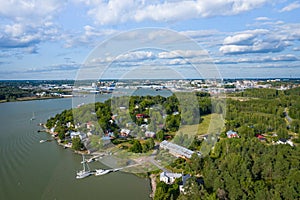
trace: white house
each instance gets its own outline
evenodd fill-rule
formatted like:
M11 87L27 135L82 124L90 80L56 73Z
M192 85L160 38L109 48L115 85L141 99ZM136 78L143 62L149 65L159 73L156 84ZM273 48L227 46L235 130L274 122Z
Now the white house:
M129 136L131 131L128 129L121 129L120 134L120 136L125 137Z
M145 133L145 137L150 137L154 138L156 136L155 132L150 131L146 131Z
M160 175L160 181L162 181L166 183L167 184L173 184L175 180L175 179L183 177L182 176L182 174L178 173L172 173L166 172L162 172Z
M278 144L288 144L293 147L294 145L292 141L281 138L282 139L280 139L275 143Z
M237 132L230 130L226 132L228 138L239 138L239 134L238 136Z
M191 178L190 174L188 174L183 176L182 177L182 183L183 184L179 185L180 194L181 193L185 194L186 190L185 192L185 186L187 182L188 179Z
M84 139L88 136L84 133L78 132L71 132L70 135L71 139L76 138L74 137L79 137L81 141L82 140Z

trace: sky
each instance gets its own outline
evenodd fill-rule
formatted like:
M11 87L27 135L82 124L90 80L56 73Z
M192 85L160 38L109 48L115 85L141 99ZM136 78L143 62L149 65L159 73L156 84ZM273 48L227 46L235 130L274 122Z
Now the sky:
M163 75L162 77L168 78L170 70L189 78L197 78L198 74L193 73L191 65L213 65L222 78L300 78L300 1L278 0L192 0L185 1L179 0L66 0L0 0L0 79L8 80L31 79L78 79L82 70L92 62L99 68L105 68L105 78L113 77L118 73L124 73L116 77L135 75L147 71L148 74L155 71L154 76ZM198 45L183 46L178 39L182 36ZM108 50L110 43L114 45ZM204 73L205 67L200 68ZM135 45L138 40L140 45Z

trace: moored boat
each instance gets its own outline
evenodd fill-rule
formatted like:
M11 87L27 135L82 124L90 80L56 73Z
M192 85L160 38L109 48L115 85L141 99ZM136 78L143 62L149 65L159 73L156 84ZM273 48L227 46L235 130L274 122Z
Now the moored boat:
M101 169L97 169L99 170L96 170L95 176L105 175L106 174L112 171L108 169L107 170Z
M82 155L83 159L83 161L81 162L83 165L83 169L76 173L76 179L81 179L89 176L93 174L93 173L90 169L86 161L85 160L84 155Z

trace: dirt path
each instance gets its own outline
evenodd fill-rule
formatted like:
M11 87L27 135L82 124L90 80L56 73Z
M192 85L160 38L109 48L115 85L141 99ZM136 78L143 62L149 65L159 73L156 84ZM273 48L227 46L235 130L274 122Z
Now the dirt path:
M156 175L155 174L151 174L150 176L151 182L151 186L152 194L151 192L150 196L153 200L155 194L156 188Z

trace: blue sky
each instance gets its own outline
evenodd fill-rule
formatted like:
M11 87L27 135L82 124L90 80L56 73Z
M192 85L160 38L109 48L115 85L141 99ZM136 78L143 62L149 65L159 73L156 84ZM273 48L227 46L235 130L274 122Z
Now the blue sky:
M165 28L182 34L190 38L205 50L224 78L254 78L285 77L300 78L300 1L274 0L219 0L215 1L207 0L184 1L178 0L154 0L150 1L140 0L49 0L45 1L41 0L14 1L0 0L0 79L76 79L78 70L83 67L90 52L98 45L121 33L132 30L150 27ZM113 71L122 71L133 66L156 65L157 70L170 66L185 71L191 70L185 62L177 56L171 56L176 53L183 57L188 57L190 61L198 63L201 58L201 51L189 50L182 51L179 47L172 52L167 52L148 49L137 49L117 55L113 58L109 55L101 55L101 65L110 65L113 59L115 64Z

